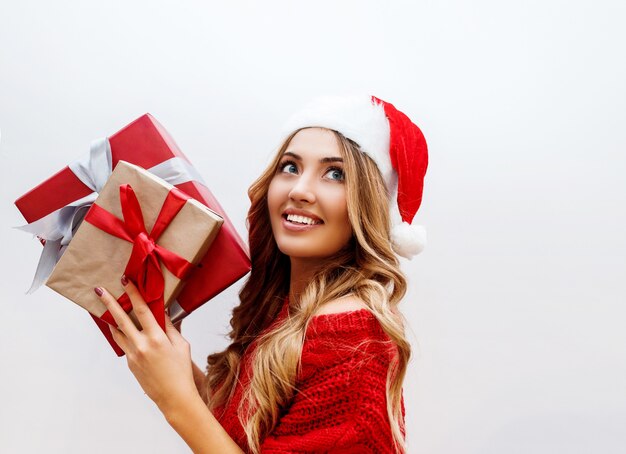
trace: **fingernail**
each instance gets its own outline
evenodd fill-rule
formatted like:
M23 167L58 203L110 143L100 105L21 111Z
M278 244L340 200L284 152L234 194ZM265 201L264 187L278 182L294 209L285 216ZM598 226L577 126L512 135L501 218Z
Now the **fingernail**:
M122 275L121 279L121 283L124 287L125 286L128 284L128 280L126 276L124 275Z
M94 287L94 291L100 298L103 294L103 290L99 287L96 287L95 289Z

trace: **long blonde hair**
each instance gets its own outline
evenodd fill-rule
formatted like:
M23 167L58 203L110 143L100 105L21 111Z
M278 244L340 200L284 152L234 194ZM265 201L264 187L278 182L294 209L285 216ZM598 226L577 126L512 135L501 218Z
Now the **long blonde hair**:
M264 332L278 314L289 291L290 261L278 248L272 233L267 202L269 185L277 170L280 159L297 130L284 141L271 165L249 188L251 204L247 219L252 267L249 277L239 294L240 304L233 311L229 336L232 342L224 351L209 356L207 382L210 409L214 409L228 402L233 393L239 372L241 359L247 347L254 341L255 349L252 358L252 375L237 413L245 431L250 448L255 454L259 452L261 442L276 426L281 410L286 407L296 391L295 387L306 330L310 319L321 306L334 299L350 294L362 299L397 348L397 354L391 364L387 376L387 412L396 450L404 452L404 420L402 412L402 386L411 350L404 329L404 319L396 308L406 290L406 280L399 268L398 260L390 246L390 225L387 190L377 166L371 159L360 151L357 144L334 131L344 163L348 215L354 232L351 241L321 269L296 302L290 301L290 316L287 322Z

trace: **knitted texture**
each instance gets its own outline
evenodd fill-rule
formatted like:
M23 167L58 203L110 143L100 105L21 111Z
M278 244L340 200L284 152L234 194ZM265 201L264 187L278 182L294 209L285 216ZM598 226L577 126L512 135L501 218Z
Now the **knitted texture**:
M376 318L366 309L356 311L315 316L311 321L307 330L301 358L301 368L296 381L296 392L288 407L282 411L280 420L272 432L262 442L261 449L262 453L300 453L323 452L362 453L395 453L387 412L386 393L386 380L390 362L397 353L397 349L384 332ZM237 408L242 398L243 386L249 382L251 352L247 351L242 358L239 380L230 403L214 410L215 416L230 435L245 452L250 452L243 428L237 416ZM288 314L287 302L275 323L280 323Z

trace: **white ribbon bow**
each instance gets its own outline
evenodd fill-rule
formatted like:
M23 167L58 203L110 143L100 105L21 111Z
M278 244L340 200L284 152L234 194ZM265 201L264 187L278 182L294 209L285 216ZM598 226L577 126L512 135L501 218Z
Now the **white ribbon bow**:
M82 182L94 192L59 209L34 222L17 228L45 240L45 244L31 286L27 292L29 294L36 290L47 280L56 264L65 251L75 232L112 172L112 158L110 145L107 138L92 141L89 153L82 158L69 164L69 168L77 177ZM160 178L173 185L194 181L204 184L203 180L196 170L185 159L174 157L147 170Z

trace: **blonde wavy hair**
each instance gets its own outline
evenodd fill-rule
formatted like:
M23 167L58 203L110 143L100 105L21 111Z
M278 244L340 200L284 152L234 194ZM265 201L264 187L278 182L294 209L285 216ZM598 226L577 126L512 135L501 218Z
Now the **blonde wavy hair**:
M396 451L405 452L405 428L401 405L402 386L411 352L410 345L405 335L404 318L396 308L406 291L406 280L399 268L398 260L390 245L390 224L387 189L376 164L360 150L357 144L334 131L344 163L348 215L354 235L349 243L321 269L296 302L290 301L290 316L287 322L266 331L278 314L289 291L290 261L278 248L272 233L267 202L268 187L277 170L280 160L297 130L286 139L273 161L248 190L251 204L247 219L252 267L249 277L239 294L240 303L233 311L229 336L232 342L224 351L208 356L207 391L209 408L214 409L228 402L236 386L242 356L251 343L255 342L251 380L245 391L238 413L252 453L258 453L263 440L276 426L282 409L286 408L297 390L295 386L307 326L312 317L321 306L335 299L351 294L360 298L380 323L382 328L397 347L397 353L389 368L386 387L387 411Z

